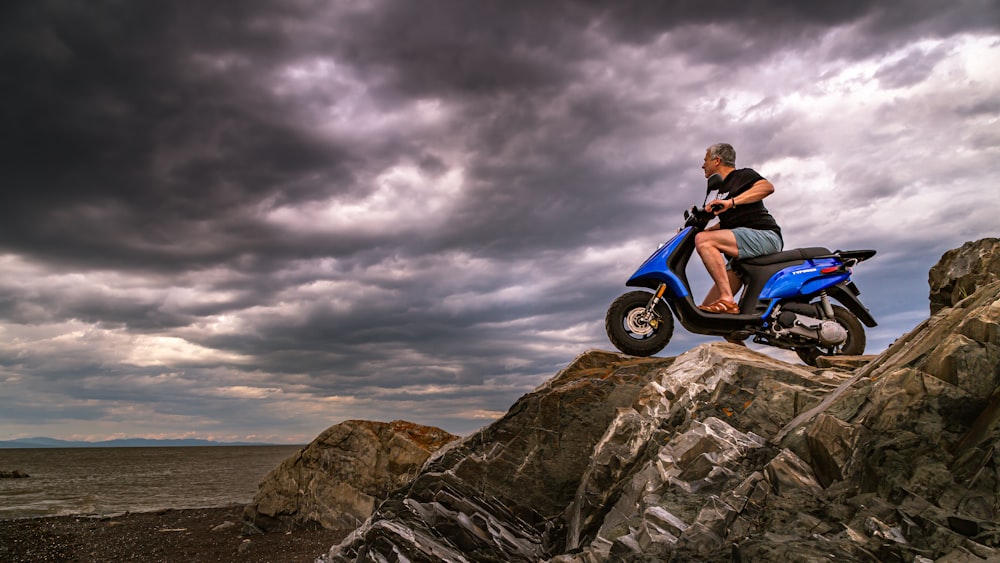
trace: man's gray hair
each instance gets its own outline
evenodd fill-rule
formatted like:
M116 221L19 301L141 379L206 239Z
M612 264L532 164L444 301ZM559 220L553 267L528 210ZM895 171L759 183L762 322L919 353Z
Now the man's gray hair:
M732 145L725 143L718 143L711 146L707 149L709 157L712 158L719 157L723 165L731 167L735 167L736 155L734 147Z

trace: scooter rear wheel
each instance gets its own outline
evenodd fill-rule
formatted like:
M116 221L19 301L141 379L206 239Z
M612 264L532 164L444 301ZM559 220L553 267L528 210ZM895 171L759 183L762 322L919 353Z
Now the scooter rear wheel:
M819 356L827 356L842 355L851 356L863 354L866 346L866 336L861 321L846 308L834 305L833 309L835 321L843 327L848 333L847 340L838 347L807 346L794 348L796 353L802 361L808 365L815 367Z
M673 320L669 309L662 300L655 306L653 318L648 319L645 310L654 295L643 291L633 291L621 295L612 303L607 312L605 322L606 331L610 340L618 350L629 355L645 357L655 354L663 349L670 341L674 327Z

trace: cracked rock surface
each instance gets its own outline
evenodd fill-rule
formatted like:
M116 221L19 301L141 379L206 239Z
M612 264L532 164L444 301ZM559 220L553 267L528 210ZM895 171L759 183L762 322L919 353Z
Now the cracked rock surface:
M253 502L245 507L243 518L248 532L322 528L333 530L354 529L368 518L376 505L387 497L389 492L412 479L432 453L457 437L440 429L401 421L387 423L358 420L349 420L327 429L303 449L286 460L262 479Z

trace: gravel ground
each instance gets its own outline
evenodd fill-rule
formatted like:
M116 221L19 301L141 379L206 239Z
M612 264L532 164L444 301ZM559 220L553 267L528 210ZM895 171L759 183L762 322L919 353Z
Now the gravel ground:
M111 517L66 516L10 520L0 520L0 561L7 563L140 561L145 562L210 562L281 563L312 562L347 535L350 531L300 530L242 536L242 505L221 508L159 511L148 513L132 513Z

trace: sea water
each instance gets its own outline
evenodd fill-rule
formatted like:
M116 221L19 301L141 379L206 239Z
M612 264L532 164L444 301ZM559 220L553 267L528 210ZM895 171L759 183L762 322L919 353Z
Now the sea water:
M0 471L20 470L30 474L28 478L0 479L0 519L7 519L75 514L106 515L167 509L207 508L249 503L256 493L259 481L284 460L300 450L303 446L205 446L198 447L74 448L32 449L0 449Z

